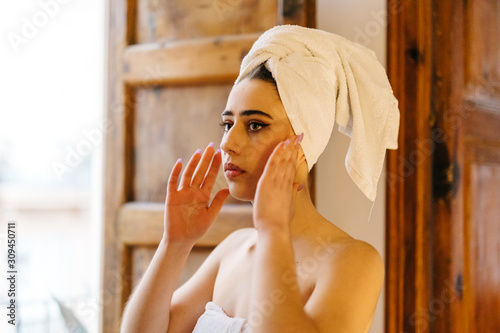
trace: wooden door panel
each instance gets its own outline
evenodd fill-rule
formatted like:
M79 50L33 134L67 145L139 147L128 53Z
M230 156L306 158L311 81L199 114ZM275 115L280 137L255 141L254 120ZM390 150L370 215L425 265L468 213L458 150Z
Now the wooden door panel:
M118 332L121 314L128 297L144 273L163 234L163 216L165 192L168 176L177 158L182 157L186 163L197 148L205 148L210 140L219 145L222 133L218 123L232 85L238 74L241 61L260 34L276 24L285 23L314 26L315 0L299 1L229 0L167 0L108 0L109 25L108 113L107 121L110 129L107 133L105 187L104 253L102 286L103 306L101 332ZM215 223L203 238L198 241L189 258L179 283L185 281L198 267L211 250L233 231L242 227L252 226L252 206L229 198ZM227 184L220 173L213 194Z
M278 1L258 0L172 0L168 1L146 0L137 0L136 43L143 43L190 39L204 37L214 37L222 35L230 35L264 31L276 25L276 15L278 8Z
M497 313L500 308L500 240L498 236L500 232L500 183L500 153L497 159L471 163L468 169L469 173L466 175L470 183L470 192L466 207L466 245L467 264L466 269L469 273L469 281L465 281L467 287L464 291L466 300L470 309L469 316L470 327L472 332L500 332L500 320Z
M234 35L202 38L195 40L186 40L163 43L163 42L129 46L124 50L123 65L123 80L130 85L180 84L199 83L232 83L238 73L242 58L250 49L253 43L261 33L250 33L252 34Z
M477 88L482 88L474 92L482 94L489 91L491 96L491 92L496 91L497 95L500 91L500 65L499 61L500 53L499 47L500 43L500 28L498 24L500 21L500 6L497 0L476 0L474 1L469 1L467 5L467 23L466 38L468 58L466 65L466 73L468 76L468 82L473 84Z
M464 161L464 242L465 249L464 282L463 290L466 312L466 323L470 332L500 332L500 318L497 313L500 308L500 131L500 3L494 0L469 1L466 10L466 44L471 46L465 49L465 73L463 119Z
M222 129L219 125L220 121L220 115L224 109L227 97L232 85L191 85L187 86L160 86L137 89L136 94L135 127L134 190L133 197L135 201L164 202L165 198L165 189L171 168L180 156L183 160L185 166L194 152L197 148L204 149L210 141L214 141L217 148L222 138ZM228 185L220 171L213 193Z
M388 263L387 326L389 332L500 332L500 236L500 51L500 3L496 0L455 1L450 0L390 1L388 6L391 10L389 33L389 70L396 94L399 99L402 113L399 151L390 153L388 161L389 181L391 174L399 175L402 181L388 184L388 206L387 253ZM401 174L401 167L409 165L415 171ZM419 149L418 142L427 142L432 149ZM419 152L417 160L409 159L414 152Z

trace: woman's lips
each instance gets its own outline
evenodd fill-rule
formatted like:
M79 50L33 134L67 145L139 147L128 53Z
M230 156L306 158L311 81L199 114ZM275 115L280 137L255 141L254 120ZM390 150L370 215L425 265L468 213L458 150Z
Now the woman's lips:
M245 171L236 165L231 163L225 163L224 166L224 170L225 176L229 179L233 179L239 176L245 172Z

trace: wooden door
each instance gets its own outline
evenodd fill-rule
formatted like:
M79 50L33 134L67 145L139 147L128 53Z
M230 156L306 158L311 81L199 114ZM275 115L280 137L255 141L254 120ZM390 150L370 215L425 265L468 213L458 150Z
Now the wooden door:
M315 1L219 0L180 0L170 1L148 0L108 0L108 43L107 136L105 170L104 228L101 332L117 332L125 302L147 267L163 233L163 205L168 175L177 158L182 157L186 162L197 148L203 148L212 140L218 145L222 136L218 123L232 85L238 74L241 60L261 33L277 24L295 24L314 27ZM194 249L181 279L186 280L216 245L234 229L252 225L250 206L229 198L216 223ZM220 174L214 192L226 184Z
M388 163L387 278L386 315L387 332L500 332L500 65L500 3L496 0L482 0L466 1L444 0L402 1L390 0L388 4L389 16L389 67L390 77L402 111L401 122L400 150L389 153Z

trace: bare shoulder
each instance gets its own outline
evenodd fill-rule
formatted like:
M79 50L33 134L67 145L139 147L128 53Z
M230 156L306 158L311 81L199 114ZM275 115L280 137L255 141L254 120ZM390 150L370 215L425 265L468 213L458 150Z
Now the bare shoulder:
M384 267L382 258L378 251L370 244L364 241L353 239L338 243L337 246L337 252L332 257L332 264L336 265L348 265L368 273L384 274Z
M225 242L229 245L233 246L239 244L244 241L255 239L257 235L255 228L249 228L251 227L247 228L242 228L234 231L229 235L228 235L224 241Z
M384 278L384 265L383 260L379 252L370 244L364 241L355 239L349 236L347 237L329 238L327 237L323 239L323 246L326 259L321 267L321 271L318 277L318 283L323 280L332 286L337 281L342 284L348 281L355 282L356 280L359 286L363 286L377 290L381 288Z
M353 274L357 272L369 274L374 278L379 277L383 280L384 270L384 266L382 258L379 252L370 244L364 241L356 239L334 226L322 230L322 235L316 238L317 245L325 254L325 258L323 268L324 272L334 272L339 275L339 270Z
M330 332L332 327L336 327L339 331L352 332L367 332L370 326L383 283L384 277L384 267L382 258L376 249L371 245L363 241L354 239L346 234L335 233L323 235L319 242L324 254L313 292L306 305L305 310L315 322L321 332Z
M234 231L230 234L214 249L214 253L218 256L224 256L228 253L235 250L248 243L255 242L257 235L255 228L242 228Z

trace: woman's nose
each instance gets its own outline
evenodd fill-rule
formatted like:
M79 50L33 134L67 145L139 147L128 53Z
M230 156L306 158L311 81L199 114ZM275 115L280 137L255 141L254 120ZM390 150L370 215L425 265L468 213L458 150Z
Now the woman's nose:
M226 131L222 139L220 147L221 147L222 151L228 154L231 152L235 154L239 154L241 149L242 140L241 135L242 134L238 133L238 128L234 125L227 131Z

